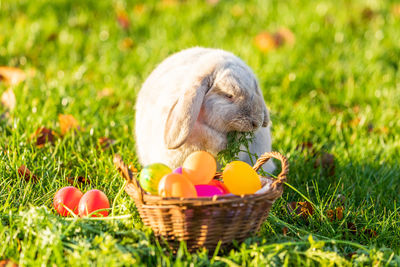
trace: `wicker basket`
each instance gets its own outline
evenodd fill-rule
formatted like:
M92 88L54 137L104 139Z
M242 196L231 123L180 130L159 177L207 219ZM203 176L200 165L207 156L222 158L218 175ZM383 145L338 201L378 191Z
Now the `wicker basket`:
M188 250L193 251L203 247L213 252L220 241L222 246L231 244L233 240L240 242L259 230L260 226L265 220L275 200L283 194L283 185L287 178L289 164L286 158L278 152L270 152L262 155L253 167L256 171L271 158L275 158L281 161L282 170L277 179L261 177L264 184L268 182L272 184L266 192L259 194L236 196L232 195L196 198L165 198L147 194L140 186L136 179L136 175L131 172L118 155L114 156L114 163L124 178L128 181L125 190L134 200L144 224L152 228L156 236L165 239L173 250L177 249L180 241L186 241ZM217 174L215 178L219 178L222 174Z

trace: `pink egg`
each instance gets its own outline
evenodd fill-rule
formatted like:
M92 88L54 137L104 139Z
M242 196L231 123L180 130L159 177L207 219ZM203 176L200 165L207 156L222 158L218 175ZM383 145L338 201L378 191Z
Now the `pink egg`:
M182 167L179 167L177 168L172 172L175 173L182 174Z
M218 187L210 185L206 185L202 184L200 185L195 185L198 197L211 197L215 195L224 195L224 193L222 189Z

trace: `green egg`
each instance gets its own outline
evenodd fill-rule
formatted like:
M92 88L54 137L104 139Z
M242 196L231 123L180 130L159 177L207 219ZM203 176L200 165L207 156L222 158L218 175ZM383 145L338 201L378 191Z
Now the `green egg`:
M153 195L157 195L158 193L158 185L163 176L172 172L172 171L169 167L164 164L160 163L156 163L145 166L141 171L139 177L139 182L142 188L147 192Z

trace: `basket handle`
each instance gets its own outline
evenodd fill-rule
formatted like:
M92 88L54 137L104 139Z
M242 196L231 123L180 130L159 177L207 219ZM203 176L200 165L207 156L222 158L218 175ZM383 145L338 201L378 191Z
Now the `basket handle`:
M138 180L134 177L135 175L128 167L123 161L120 155L119 154L115 154L113 158L113 161L114 165L120 173L124 179L128 181L128 183L129 183L133 184L135 191L138 197L137 199L142 203L143 203L143 196L144 192L140 185L139 184Z
M282 153L276 152L267 152L260 156L257 160L253 167L253 169L257 172L260 168L261 166L267 162L272 158L273 158L277 159L281 161L282 169L280 173L277 177L277 178L272 185L272 186L276 186L284 183L287 181L287 177L289 170L289 163L286 157L281 154Z

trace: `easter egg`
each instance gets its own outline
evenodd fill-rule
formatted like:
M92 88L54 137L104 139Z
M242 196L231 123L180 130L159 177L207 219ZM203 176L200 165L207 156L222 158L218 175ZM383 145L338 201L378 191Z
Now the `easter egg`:
M172 171L169 167L164 164L160 163L155 163L145 166L141 171L139 177L139 182L142 188L147 192L154 195L157 195L159 182L163 176L172 172Z
M234 161L228 164L227 164L222 174L224 183L227 187L230 192L236 195L249 194L253 194L261 188L261 180L256 172L251 166L244 162L240 161Z
M225 184L218 180L212 179L214 180L212 180L207 184L210 185L215 186L219 188L223 191L224 194L226 194L230 193L228 189Z
M175 173L182 174L182 167L179 167L177 168L172 172Z
M208 184L213 178L215 174L217 166L216 161L212 155L207 152L203 151L198 151L189 155L185 160L183 166L182 173L188 177L194 185L203 184Z
M80 217L85 217L89 215L92 217L104 217L108 216L108 211L102 209L109 209L110 207L109 201L107 197L102 191L95 189L94 189L85 193L80 200L78 208ZM99 211L97 213L94 211Z
M195 187L198 197L211 197L215 195L223 195L224 193L222 189L216 186L210 185L195 185Z
M80 190L72 186L68 186L68 187L61 188L61 189L57 191L54 197L53 204L56 211L62 216L66 216L70 215L70 212L64 207L66 207L71 210L74 214L78 214L78 205L81 198L83 194Z
M176 197L193 198L197 197L196 189L189 179L185 175L176 173L171 173L164 176L160 181L158 187L158 194L163 197Z

